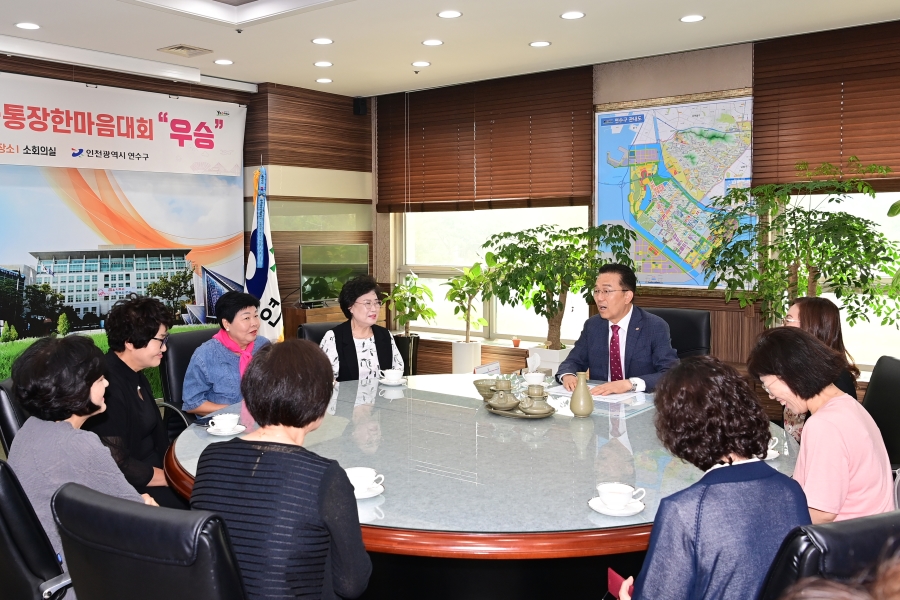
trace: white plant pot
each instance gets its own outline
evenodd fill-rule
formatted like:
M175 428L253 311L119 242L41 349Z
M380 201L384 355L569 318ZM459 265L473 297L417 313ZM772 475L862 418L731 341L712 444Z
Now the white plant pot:
M529 348L530 356L538 355L541 359L539 368L548 368L552 370L552 375L556 375L559 365L565 361L572 349L570 348L559 350L552 350L544 348Z
M461 341L454 341L452 344L452 373L473 373L475 368L481 364L481 349L482 345L480 341L472 341L468 343Z

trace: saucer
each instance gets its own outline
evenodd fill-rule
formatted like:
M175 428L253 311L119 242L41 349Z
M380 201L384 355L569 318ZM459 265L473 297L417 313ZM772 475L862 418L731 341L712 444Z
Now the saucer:
M230 436L237 435L245 431L246 427L242 425L236 425L233 430L227 431L217 431L207 427L207 433L214 436Z
M637 514L644 510L645 506L643 502L639 500L635 500L618 509L609 507L602 502L598 497L593 497L588 503L589 507L593 510L604 515L622 517L632 516Z
M359 492L354 491L355 498L358 500L372 498L379 495L383 493L385 489L383 485L379 484L376 484L363 491Z
M388 380L383 378L379 379L379 383L383 385L390 386L396 386L403 385L407 383L407 378L402 378L398 380Z
M773 460L780 457L780 453L777 451L773 449L769 449L766 456L764 460L767 461Z
M546 409L537 409L533 406L525 408L520 405L518 409L526 414L533 415L541 415L553 412L553 407L549 405L546 405Z

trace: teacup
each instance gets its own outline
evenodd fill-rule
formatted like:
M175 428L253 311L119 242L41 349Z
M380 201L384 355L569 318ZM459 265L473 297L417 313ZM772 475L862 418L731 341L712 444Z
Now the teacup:
M240 418L240 414L229 413L216 415L209 420L208 425L208 429L218 432L225 432L234 430L238 423Z
M777 438L773 437L769 439L768 448L770 450L774 450L780 441Z
M543 383L545 378L544 373L533 372L531 373L524 373L523 377L526 383L530 385L538 385Z
M378 395L388 400L399 399L404 397L404 390L401 386L400 388L384 388L379 391Z
M545 388L541 385L529 385L527 389L527 395L535 397L543 397L545 393Z
M397 382L401 379L403 374L403 370L399 369L387 369L380 372L382 378L389 382Z
M644 488L635 488L630 485L622 483L602 483L597 485L598 494L601 502L607 506L614 509L621 509L633 501L641 500L645 496L646 492Z
M511 381L508 379L497 379L494 384L495 390L502 391L511 391Z
M345 469L348 477L356 493L364 492L377 485L381 484L384 480L384 475L378 474L375 469L363 467L352 467Z

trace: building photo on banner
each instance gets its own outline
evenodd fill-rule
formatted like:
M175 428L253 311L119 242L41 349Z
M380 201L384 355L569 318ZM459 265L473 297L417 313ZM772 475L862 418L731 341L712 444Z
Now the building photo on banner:
M243 239L243 143L246 107L233 104L0 73L0 212L0 321L3 325L3 341L44 335L59 330L98 329L114 303L132 294L156 296L172 309L177 322L203 324L220 294L244 288Z

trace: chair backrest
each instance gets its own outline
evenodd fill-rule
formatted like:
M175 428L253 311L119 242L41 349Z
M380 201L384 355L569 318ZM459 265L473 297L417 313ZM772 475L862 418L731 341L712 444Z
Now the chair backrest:
M307 323L301 324L298 328L297 338L311 341L318 345L328 331L341 324L341 322L322 322L318 323Z
M160 600L243 600L244 594L239 567L231 547L224 521L218 515L205 511L188 511L147 506L141 503L115 498L74 483L67 483L53 496L52 509L62 542L70 575L80 600Z
M892 549L888 547L900 532L900 512L894 511L888 513L825 524L798 527L790 532L782 544L769 570L758 600L777 600L789 586L806 577L818 577L841 581L852 580L863 571L877 565L880 559Z
M11 378L0 382L0 442L6 455L9 455L10 448L15 435L27 419L29 415L22 407L15 396Z
M215 328L203 329L171 334L167 343L167 349L160 364L160 373L164 400L180 409L183 405L182 389L187 369L195 350L202 344L212 338L219 330ZM165 419L170 440L174 439L185 427L181 418L166 409ZM196 420L193 415L187 414L189 421Z
M39 585L63 573L51 544L27 497L8 463L0 460L0 584L4 598L14 598L18 600L41 600ZM51 596L54 600L62 597L66 590L62 590Z
M679 358L683 358L692 356L709 355L711 350L711 320L709 311L702 310L671 308L642 308L647 312L662 318L669 326L672 346L676 351Z
M893 469L900 467L900 360L889 356L882 356L876 363L863 400L863 405L880 429Z

